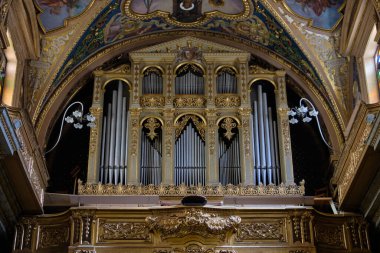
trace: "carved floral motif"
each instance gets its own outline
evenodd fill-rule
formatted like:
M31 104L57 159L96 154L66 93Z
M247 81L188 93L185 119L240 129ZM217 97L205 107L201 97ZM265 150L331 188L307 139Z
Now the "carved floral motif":
M341 225L330 225L318 224L315 226L315 230L316 240L318 244L326 245L327 246L341 248L345 248L345 244L343 232L343 226Z

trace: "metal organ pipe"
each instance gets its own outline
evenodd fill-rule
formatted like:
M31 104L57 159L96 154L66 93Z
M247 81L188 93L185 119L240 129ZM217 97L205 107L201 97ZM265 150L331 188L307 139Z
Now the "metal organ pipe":
M280 180L279 155L278 150L277 125L275 120L273 120L275 111L269 106L268 102L267 93L262 91L262 86L258 85L256 89L251 94L253 112L252 113L252 123L253 127L252 135L253 149L252 154L254 158L254 170L253 174L256 175L256 179L254 176L255 184L263 183L264 185L269 184L279 184Z
M117 85L106 93L111 96L108 102L105 103L105 114L103 120L101 152L100 173L99 178L100 182L108 184L122 184L126 183L126 170L127 134L128 129L127 124L128 99L123 93L124 85L120 80Z

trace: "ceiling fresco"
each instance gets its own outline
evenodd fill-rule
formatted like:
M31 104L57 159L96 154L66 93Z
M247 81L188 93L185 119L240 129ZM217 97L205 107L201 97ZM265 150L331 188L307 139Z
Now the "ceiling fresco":
M345 0L284 0L285 4L292 13L306 19L309 19L311 22L311 26L321 29L327 30L331 30L335 28L343 17L343 15L341 12L345 4Z
M48 32L60 28L64 27L65 21L74 17L78 16L84 12L90 5L94 0L34 0L37 7L41 13L38 16L39 22L41 27L44 32Z
M134 18L126 16L123 12L121 7L117 1L112 1L110 5L103 10L84 33L79 41L67 58L61 69L58 73L54 81L54 85L58 85L63 79L67 75L81 62L90 56L112 44L131 38L152 33L184 30L184 27L166 22L165 18L161 17ZM296 64L297 68L309 77L320 87L321 81L312 65L291 37L265 8L260 2L253 2L252 9L252 13L249 18L240 17L236 17L232 20L224 17L214 17L202 24L195 24L188 30L204 31L227 34L238 37L266 48L278 54L291 63Z

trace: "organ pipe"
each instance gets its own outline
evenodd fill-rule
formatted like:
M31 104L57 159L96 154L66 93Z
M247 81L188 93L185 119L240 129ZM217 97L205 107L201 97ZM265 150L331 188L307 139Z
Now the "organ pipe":
M231 184L238 185L241 181L240 153L239 148L240 148L239 141L239 132L234 133L231 139L227 139L227 137L222 137L223 133L220 132L219 137L219 181L224 185ZM228 126L224 127L222 124L222 128L227 130ZM234 128L230 129L230 131Z
M205 144L199 135L196 129L192 123L189 123L184 129L179 137L177 138L175 146L175 185L184 184L189 186L194 185L205 185Z
M161 177L162 171L161 167L162 161L162 135L160 131L152 140L148 135L144 129L143 130L141 136L141 150L140 155L141 153L140 166L140 180L142 184L147 185L152 184L157 185L161 183ZM155 131L153 130L149 129L151 131Z
M127 115L128 107L128 93L124 91L126 88L120 80L116 86L111 84L106 93L110 96L105 99L105 113L103 120L101 152L100 171L99 179L101 183L120 184L126 184L127 145L128 143L127 139L128 133Z
M263 86L258 84L256 89L251 93L252 111L252 143L252 155L254 158L253 175L254 173L254 184L264 183L264 185L271 184L280 184L279 152L278 147L277 124L276 124L274 111L268 101L268 96L267 92L263 92Z

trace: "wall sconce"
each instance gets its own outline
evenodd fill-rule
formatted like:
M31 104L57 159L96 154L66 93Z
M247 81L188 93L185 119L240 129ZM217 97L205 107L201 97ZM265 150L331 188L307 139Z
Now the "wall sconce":
M84 107L82 102L76 101L69 105L66 109L63 116L61 123L61 125L58 138L56 142L53 147L46 152L44 153L46 154L52 151L58 144L60 140L64 123L65 122L69 124L73 124L74 128L78 129L82 129L85 124L88 127L92 128L96 126L95 121L96 118L90 113L84 114ZM73 111L71 115L67 116L66 115L69 109L76 104L80 104L80 109Z
M289 119L289 123L293 124L297 124L301 119L303 123L308 123L312 121L312 117L315 117L321 137L325 144L331 149L333 148L327 143L327 142L322 132L320 124L318 117L319 112L317 111L311 101L305 98L301 98L299 102L299 107L295 107L291 108L290 109L286 114L292 118ZM309 104L310 108L308 106Z

